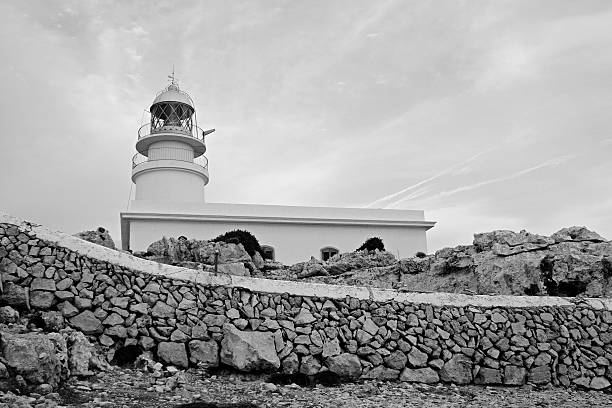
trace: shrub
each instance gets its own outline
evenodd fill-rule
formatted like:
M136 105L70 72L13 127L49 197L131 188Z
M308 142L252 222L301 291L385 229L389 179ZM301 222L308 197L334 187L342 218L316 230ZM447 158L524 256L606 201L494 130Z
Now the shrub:
M385 250L383 240L378 237L371 237L366 240L356 251L360 251L364 250L373 251L377 249L380 251L384 251Z
M422 252L423 251L419 251L415 253L415 257L420 258L425 258L427 256L426 253Z
M257 239L254 235L247 231L243 230L233 230L220 235L212 240L212 242L222 242L238 244L238 243L242 244L244 248L250 256L254 256L255 252L263 253L259 243Z

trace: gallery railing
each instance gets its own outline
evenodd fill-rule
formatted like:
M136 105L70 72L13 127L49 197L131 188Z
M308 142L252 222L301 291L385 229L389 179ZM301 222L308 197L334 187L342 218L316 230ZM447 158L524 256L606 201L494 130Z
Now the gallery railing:
M204 143L204 133L203 129L196 125L193 125L189 127L177 126L165 125L155 129L151 129L151 124L145 124L139 129L138 134L138 139L157 134L162 133L175 133L194 138Z

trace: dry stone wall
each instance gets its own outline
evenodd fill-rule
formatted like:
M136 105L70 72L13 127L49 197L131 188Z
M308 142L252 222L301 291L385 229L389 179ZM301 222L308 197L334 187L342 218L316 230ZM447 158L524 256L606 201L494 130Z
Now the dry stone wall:
M612 316L610 299L568 299L552 297L473 296L454 294L418 294L368 288L279 281L208 273L158 264L106 248L5 215L0 215L0 240L1 302L17 307L60 311L71 325L89 336L107 350L134 344L155 352L160 361L180 367L195 365L210 367L224 365L245 371L278 371L311 375L328 370L348 379L378 379L433 383L521 385L526 382L609 390L612 377Z

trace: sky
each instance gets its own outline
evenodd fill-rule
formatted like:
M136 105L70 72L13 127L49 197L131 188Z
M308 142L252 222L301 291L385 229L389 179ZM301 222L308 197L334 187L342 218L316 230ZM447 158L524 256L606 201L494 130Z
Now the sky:
M119 212L126 209L131 190L131 159L140 124L156 93L166 86L173 66L181 87L194 98L200 127L217 129L207 140L210 182L206 189L207 202L418 209L437 225L428 232L429 251L471 242L474 233L498 229L525 230L547 235L570 225L583 225L612 240L612 4L609 0L415 1L310 0L306 1L18 1L1 1L0 63L0 210L71 234L104 225L119 240Z

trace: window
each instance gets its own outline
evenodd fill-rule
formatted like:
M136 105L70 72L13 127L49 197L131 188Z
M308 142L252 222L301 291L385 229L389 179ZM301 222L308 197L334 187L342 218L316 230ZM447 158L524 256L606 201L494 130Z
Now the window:
M262 255L263 259L274 260L275 260L275 251L273 247L266 245L261 245Z
M325 247L321 249L321 260L326 261L330 258L339 253L339 249L332 247Z

